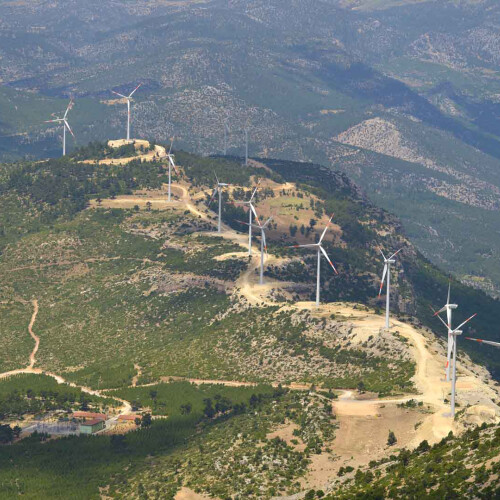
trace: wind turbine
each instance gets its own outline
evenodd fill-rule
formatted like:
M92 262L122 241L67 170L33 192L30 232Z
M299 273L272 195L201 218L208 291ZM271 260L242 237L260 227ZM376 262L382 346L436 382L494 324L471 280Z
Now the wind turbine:
M338 273L335 267L328 256L322 245L322 242L330 224L334 216L332 215L319 240L318 243L313 244L299 245L295 245L294 248L317 248L317 276L316 299L316 306L319 306L320 302L320 282L321 254L323 254L332 268L337 275Z
M171 176L172 168L174 169L177 175L179 175L179 173L175 164L174 159L174 155L171 153L174 140L173 138L171 144L171 145L167 156L169 161L168 168L168 202L172 201L171 200Z
M458 307L458 305L450 303L451 282L449 284L447 300L446 304L438 311L433 315L437 316L441 313L446 311L447 315L447 321L448 339L447 352L446 375L446 381L450 382L450 362L452 353L453 343L453 336L451 335L452 327L452 311Z
M495 347L500 348L500 343L495 342L486 340L473 338L468 337L464 337L468 340L474 341L480 343L482 343L494 346Z
M384 284L385 280L387 276L387 284L386 307L386 328L389 329L390 301L390 284L391 268L391 264L395 263L394 257L403 249L400 249L388 258L387 259L381 249L380 251L384 259L384 266L382 278L378 296L380 297Z
M457 344L458 336L463 333L461 329L464 325L474 318L478 314L476 313L470 317L462 323L455 329L450 332L453 338L453 348L452 346L453 354L453 360L452 383L452 387L451 410L451 417L454 418L455 414L456 385L456 366L457 348ZM448 326L442 318L438 314L437 318L438 317L445 326Z
M142 83L141 83L127 96L119 93L112 90L111 92L127 100L127 141L130 141L130 133L131 111L131 103L132 97L137 90L141 87Z
M261 232L261 246L260 269L260 277L259 282L261 286L263 284L264 262L264 252L268 253L267 252L267 245L266 241L265 232L266 228L273 218L272 216L267 219L265 223L261 225L256 214L256 218L259 225L253 224L249 224L245 222L239 221L241 223L247 225L252 226L256 229L259 229Z
M209 204L210 207L210 205L214 199L216 194L218 193L219 197L218 220L218 230L219 234L221 232L222 198L222 192L223 188L229 186L229 184L219 182L217 176L214 171L214 173L216 180L216 185L212 194Z
M254 204L253 206L253 201L261 181L261 179L259 179L255 188L253 191L249 201L239 201L235 204L241 204L248 205L249 209L249 224L248 222L249 230L249 255L253 254L252 253L252 219L254 215L258 223L259 219Z
M66 128L70 132L73 137L75 137L73 132L71 129L67 120L68 113L72 108L74 103L73 99L71 99L65 112L62 118L55 117L54 119L46 121L44 123L63 123L63 156L67 155L66 154ZM55 116L55 114L51 115Z

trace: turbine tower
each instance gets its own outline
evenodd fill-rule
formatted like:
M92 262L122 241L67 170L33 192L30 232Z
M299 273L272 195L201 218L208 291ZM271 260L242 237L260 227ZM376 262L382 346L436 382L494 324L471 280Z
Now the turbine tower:
M142 83L141 83L127 96L119 93L112 90L111 92L121 97L122 98L126 99L127 103L127 142L131 141L130 140L130 133L131 111L131 103L132 97L137 90L141 87Z
M319 240L317 244L295 245L294 248L317 248L317 275L316 298L316 306L318 307L320 303L320 279L321 257L322 253L336 274L338 273L335 267L328 256L322 245L322 242L330 224L334 216L332 215Z
M450 332L453 338L452 355L453 368L452 371L452 380L451 413L451 417L454 418L455 416L456 386L456 371L457 365L456 361L457 355L457 343L458 337L463 333L461 329L464 325L474 318L478 314L476 313L470 317L462 323L455 329ZM442 318L438 314L437 318L438 317L445 326L448 326Z
M217 176L214 171L214 173L216 180L216 185L212 194L212 196L210 200L209 205L213 202L214 199L216 194L218 193L219 200L218 217L218 233L222 232L221 231L221 226L222 204L222 192L223 188L229 186L229 184L219 182Z
M495 347L500 348L500 343L495 342L486 340L473 338L468 337L464 337L468 340L475 341L475 342L487 344Z
M172 167L178 176L180 174L179 173L175 164L174 160L174 156L171 151L172 151L172 147L173 145L174 139L172 139L171 145L167 156L169 161L168 168L168 202L171 202L171 177Z
M387 259L382 251L380 251L384 259L384 266L382 278L378 296L380 297L383 289L385 279L387 278L387 284L386 307L386 323L385 327L389 330L390 302L390 286L391 268L391 264L395 263L394 257L403 249L400 249L388 258Z
M265 234L266 229L268 225L271 221L273 219L272 216L267 219L265 223L261 225L257 216L256 217L258 225L254 224L249 224L242 221L237 221L243 224L252 226L256 229L261 230L261 245L260 254L261 252L260 261L260 276L259 281L260 285L263 285L264 281L263 282L264 266L264 252L268 253L267 252L267 246Z
M252 220L254 215L258 223L260 224L259 220L253 201L261 181L261 179L259 179L256 186L251 195L249 201L239 201L235 204L241 204L248 205L249 209L249 224L248 222L249 230L249 255L253 254L252 253Z
M62 118L57 117L53 114L55 118L51 120L46 121L45 123L63 123L63 156L67 155L66 154L66 128L70 132L73 137L75 137L73 132L71 129L67 120L68 113L72 108L74 103L73 99L71 99L65 112Z
M448 339L447 352L446 375L446 381L449 382L450 380L450 363L452 352L453 345L452 326L452 311L458 307L458 305L450 303L451 282L449 283L448 294L446 303L440 310L435 313L435 316L441 313L446 311L447 315L447 321Z

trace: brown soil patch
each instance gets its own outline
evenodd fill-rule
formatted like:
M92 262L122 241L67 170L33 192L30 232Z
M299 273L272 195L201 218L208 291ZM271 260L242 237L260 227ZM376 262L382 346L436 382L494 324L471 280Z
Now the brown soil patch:
M202 500L213 499L216 497L211 497L206 495L197 493L192 490L191 489L186 487L182 487L177 493L174 498L176 500Z
M292 422L289 422L270 433L265 437L268 439L273 439L277 437L281 439L286 442L289 446L293 447L297 451L305 451L306 446L301 440L301 439L293 434L294 431L299 429L298 425ZM298 444L296 444L292 441L298 441Z
M407 446L413 441L415 433L415 425L422 421L425 415L418 411L399 408L394 404L383 407L378 406L373 414L367 415L338 415L339 427L336 432L336 439L328 444L332 452L311 456L312 462L304 485L305 489L312 488L325 489L330 481L337 477L338 470L343 466L351 466L355 468L366 465L372 460L376 460ZM391 447L387 446L387 440L390 429L394 432L398 440L397 444Z

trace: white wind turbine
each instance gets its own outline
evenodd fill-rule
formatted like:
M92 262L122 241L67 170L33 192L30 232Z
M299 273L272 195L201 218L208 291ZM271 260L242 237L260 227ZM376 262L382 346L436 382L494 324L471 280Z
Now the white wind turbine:
M380 297L384 284L385 280L387 276L387 284L386 307L386 328L389 329L390 325L389 326L390 304L390 286L391 268L391 264L395 263L394 257L403 249L400 249L388 258L387 259L381 249L380 251L384 259L384 266L382 278L378 296Z
M73 132L71 129L67 120L68 113L72 108L74 103L73 99L71 99L65 112L62 118L55 117L54 119L46 121L45 123L63 123L63 156L67 155L66 154L66 128L70 132L73 137L75 137ZM55 116L54 114L51 116Z
M130 141L130 133L131 111L131 103L132 97L137 90L141 87L142 83L141 83L127 96L119 93L112 90L111 92L120 97L126 99L127 103L127 141Z
M335 267L328 256L322 245L322 242L330 224L334 216L332 215L319 240L318 243L313 244L299 245L295 245L294 248L306 248L310 247L313 248L317 248L317 276L316 299L316 306L319 306L320 302L320 279L321 257L322 253L336 274L338 273Z
M495 342L486 340L473 338L468 337L464 337L468 340L475 341L475 342L487 344L495 347L500 348L500 343Z
M272 216L268 218L264 224L260 224L259 220L257 214L256 217L258 225L254 224L249 224L242 221L237 221L243 224L252 226L256 229L261 230L261 247L260 252L261 250L260 263L260 277L259 282L261 286L263 284L264 264L264 252L268 253L267 252L267 246L265 232L268 225L272 220L273 218Z
M213 202L214 199L216 194L218 193L219 202L218 213L218 231L220 234L221 230L221 226L222 204L222 194L223 188L229 186L229 184L219 182L217 176L214 171L214 173L216 180L216 185L212 194L212 196L210 200L209 205Z
M254 215L258 223L260 223L253 201L261 181L261 179L259 179L255 188L252 193L251 198L247 201L239 201L235 204L241 204L248 205L249 209L249 224L248 222L249 230L249 255L253 254L252 253L252 220Z
M171 145L169 151L167 155L169 161L168 168L168 202L172 201L171 200L171 179L172 167L178 176L180 174L179 173L175 164L174 157L172 153L172 148L174 139L172 139Z
M456 370L457 344L458 336L464 333L460 329L477 315L477 313L470 317L462 323L455 329L450 332L453 339L452 352L452 361L453 365L452 376L452 386L451 409L451 417L454 418L455 414L456 385ZM444 320L439 315L437 316L446 327L449 327Z
M448 337L447 352L446 375L446 381L450 382L450 364L453 346L452 325L452 311L459 306L456 304L451 304L450 301L451 283L449 283L447 302L439 311L435 312L435 317L441 313L446 311L447 315L447 323Z

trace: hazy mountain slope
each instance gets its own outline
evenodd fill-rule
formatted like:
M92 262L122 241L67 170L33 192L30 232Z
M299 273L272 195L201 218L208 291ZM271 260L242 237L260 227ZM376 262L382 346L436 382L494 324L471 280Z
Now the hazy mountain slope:
M431 167L432 174L403 163L397 167L405 183L391 191L386 174L395 165L390 158L379 157L375 185L359 182L386 207L396 211L425 255L461 277L473 275L488 291L498 289L500 269L496 264L496 233L490 229L497 219L499 141L497 135L500 85L495 63L499 11L495 2L363 2L261 1L212 2L104 2L95 17L96 3L69 2L55 19L56 2L0 3L3 83L20 90L3 89L0 93L2 113L0 146L4 158L52 155L60 151L60 130L42 123L53 113L64 109L70 93L78 98L69 119L77 135L77 145L99 137L124 136L126 106L112 99L111 88L124 92L143 82L133 107L132 135L167 141L175 134L178 146L204 153L220 153L223 147L223 121L229 120L228 151L242 155L245 126L249 130L250 154L328 163L355 176L360 167L352 157L344 157L337 140ZM460 231L449 230L444 221L433 224L434 206L417 216L417 210L406 210L397 200L409 189L429 197L452 218L451 225ZM469 224L474 226L477 249L464 248L459 236ZM460 203L487 210L484 228L474 222L480 213ZM385 122L377 134L366 125L379 124ZM447 237L436 246L436 233Z

